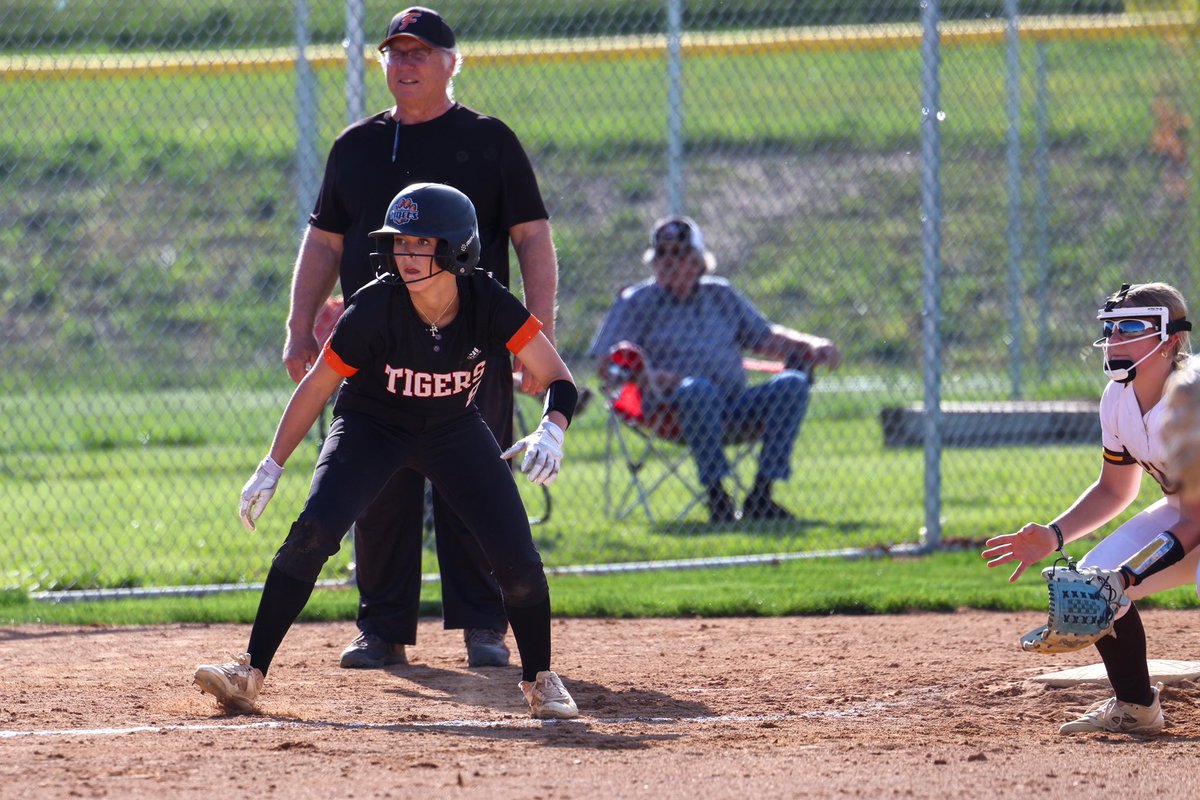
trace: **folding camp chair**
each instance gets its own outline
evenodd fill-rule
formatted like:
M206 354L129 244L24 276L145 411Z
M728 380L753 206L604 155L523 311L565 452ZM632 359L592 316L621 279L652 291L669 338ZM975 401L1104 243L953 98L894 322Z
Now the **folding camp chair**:
M695 475L683 433L671 410L644 397L638 380L649 366L640 348L628 342L620 342L611 349L602 380L602 390L608 412L605 451L605 502L607 515L614 520L624 519L639 508L653 525L659 521L650 501L671 489L685 497L682 508L663 516L677 521L682 519L706 498L706 491ZM753 456L764 432L761 425L733 432L725 441L727 458L731 466L731 495L738 505L742 505L749 486L739 467ZM781 363L747 359L744 363L750 370L779 372L783 367Z

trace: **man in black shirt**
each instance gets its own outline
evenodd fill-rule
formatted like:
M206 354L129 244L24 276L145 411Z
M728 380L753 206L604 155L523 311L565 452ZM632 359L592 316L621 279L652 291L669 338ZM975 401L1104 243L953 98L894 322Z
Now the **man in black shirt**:
M477 212L482 245L481 267L509 286L508 247L510 239L518 258L526 306L543 323L543 331L552 342L558 268L546 211L531 164L514 133L502 122L453 101L453 77L463 64L452 30L436 11L414 6L394 15L379 46L381 66L396 105L351 125L336 138L328 157L322 186L296 261L283 359L293 380L300 381L320 351L311 329L317 310L339 280L347 298L375 277L368 258L371 246L368 236L399 189L414 182L438 182L456 187L471 199ZM424 480L416 471L400 471L354 525L360 635L342 652L342 667L375 667L406 662L404 645L414 644L419 606ZM499 589L475 540L435 492L433 502L445 628L463 628L470 666L507 665L509 653L504 641L507 625ZM475 400L502 449L512 444L513 386L507 353L495 353ZM543 389L527 372L521 389L535 393Z

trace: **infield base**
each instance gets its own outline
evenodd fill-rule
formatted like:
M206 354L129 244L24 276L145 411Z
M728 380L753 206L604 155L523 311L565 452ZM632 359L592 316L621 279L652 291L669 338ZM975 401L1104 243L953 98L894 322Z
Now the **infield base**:
M1053 687L1068 687L1088 683L1107 683L1107 676L1102 662L1060 671L1042 674L1029 679ZM1151 683L1160 681L1167 685L1200 677L1200 662L1162 659L1152 659L1148 661Z

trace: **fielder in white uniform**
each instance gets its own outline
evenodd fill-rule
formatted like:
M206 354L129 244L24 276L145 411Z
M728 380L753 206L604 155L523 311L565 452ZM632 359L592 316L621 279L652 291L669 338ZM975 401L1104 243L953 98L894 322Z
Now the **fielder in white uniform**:
M982 555L990 568L1016 562L1011 580L1067 543L1095 531L1121 514L1138 497L1144 471L1160 484L1165 496L1125 523L1084 556L1081 565L1122 571L1130 600L1196 581L1200 550L1200 502L1181 502L1179 449L1163 433L1183 443L1187 420L1197 418L1174 411L1178 404L1188 405L1194 393L1175 392L1165 399L1168 386L1189 382L1193 373L1186 302L1178 291L1165 283L1124 285L1096 315L1103 325L1103 337L1093 344L1104 351L1104 371L1111 381L1102 395L1100 409L1103 455L1100 477L1064 512L1049 524L1029 523L1016 532L990 538ZM1159 698L1161 684L1151 686L1146 656L1146 636L1136 605L1130 604L1116 622L1112 634L1096 642L1115 695L1080 718L1062 725L1060 733L1101 731L1155 733L1165 725Z

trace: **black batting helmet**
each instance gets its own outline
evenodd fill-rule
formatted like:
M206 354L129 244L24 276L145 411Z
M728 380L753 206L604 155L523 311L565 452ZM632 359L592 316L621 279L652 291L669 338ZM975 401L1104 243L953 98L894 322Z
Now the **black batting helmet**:
M370 260L378 275L393 271L393 237L397 234L439 239L434 255L434 263L443 270L462 276L469 275L479 262L481 247L475 210L469 198L459 190L447 185L435 183L419 183L409 185L400 191L389 204L383 227L369 234L375 241L375 251L370 254Z

